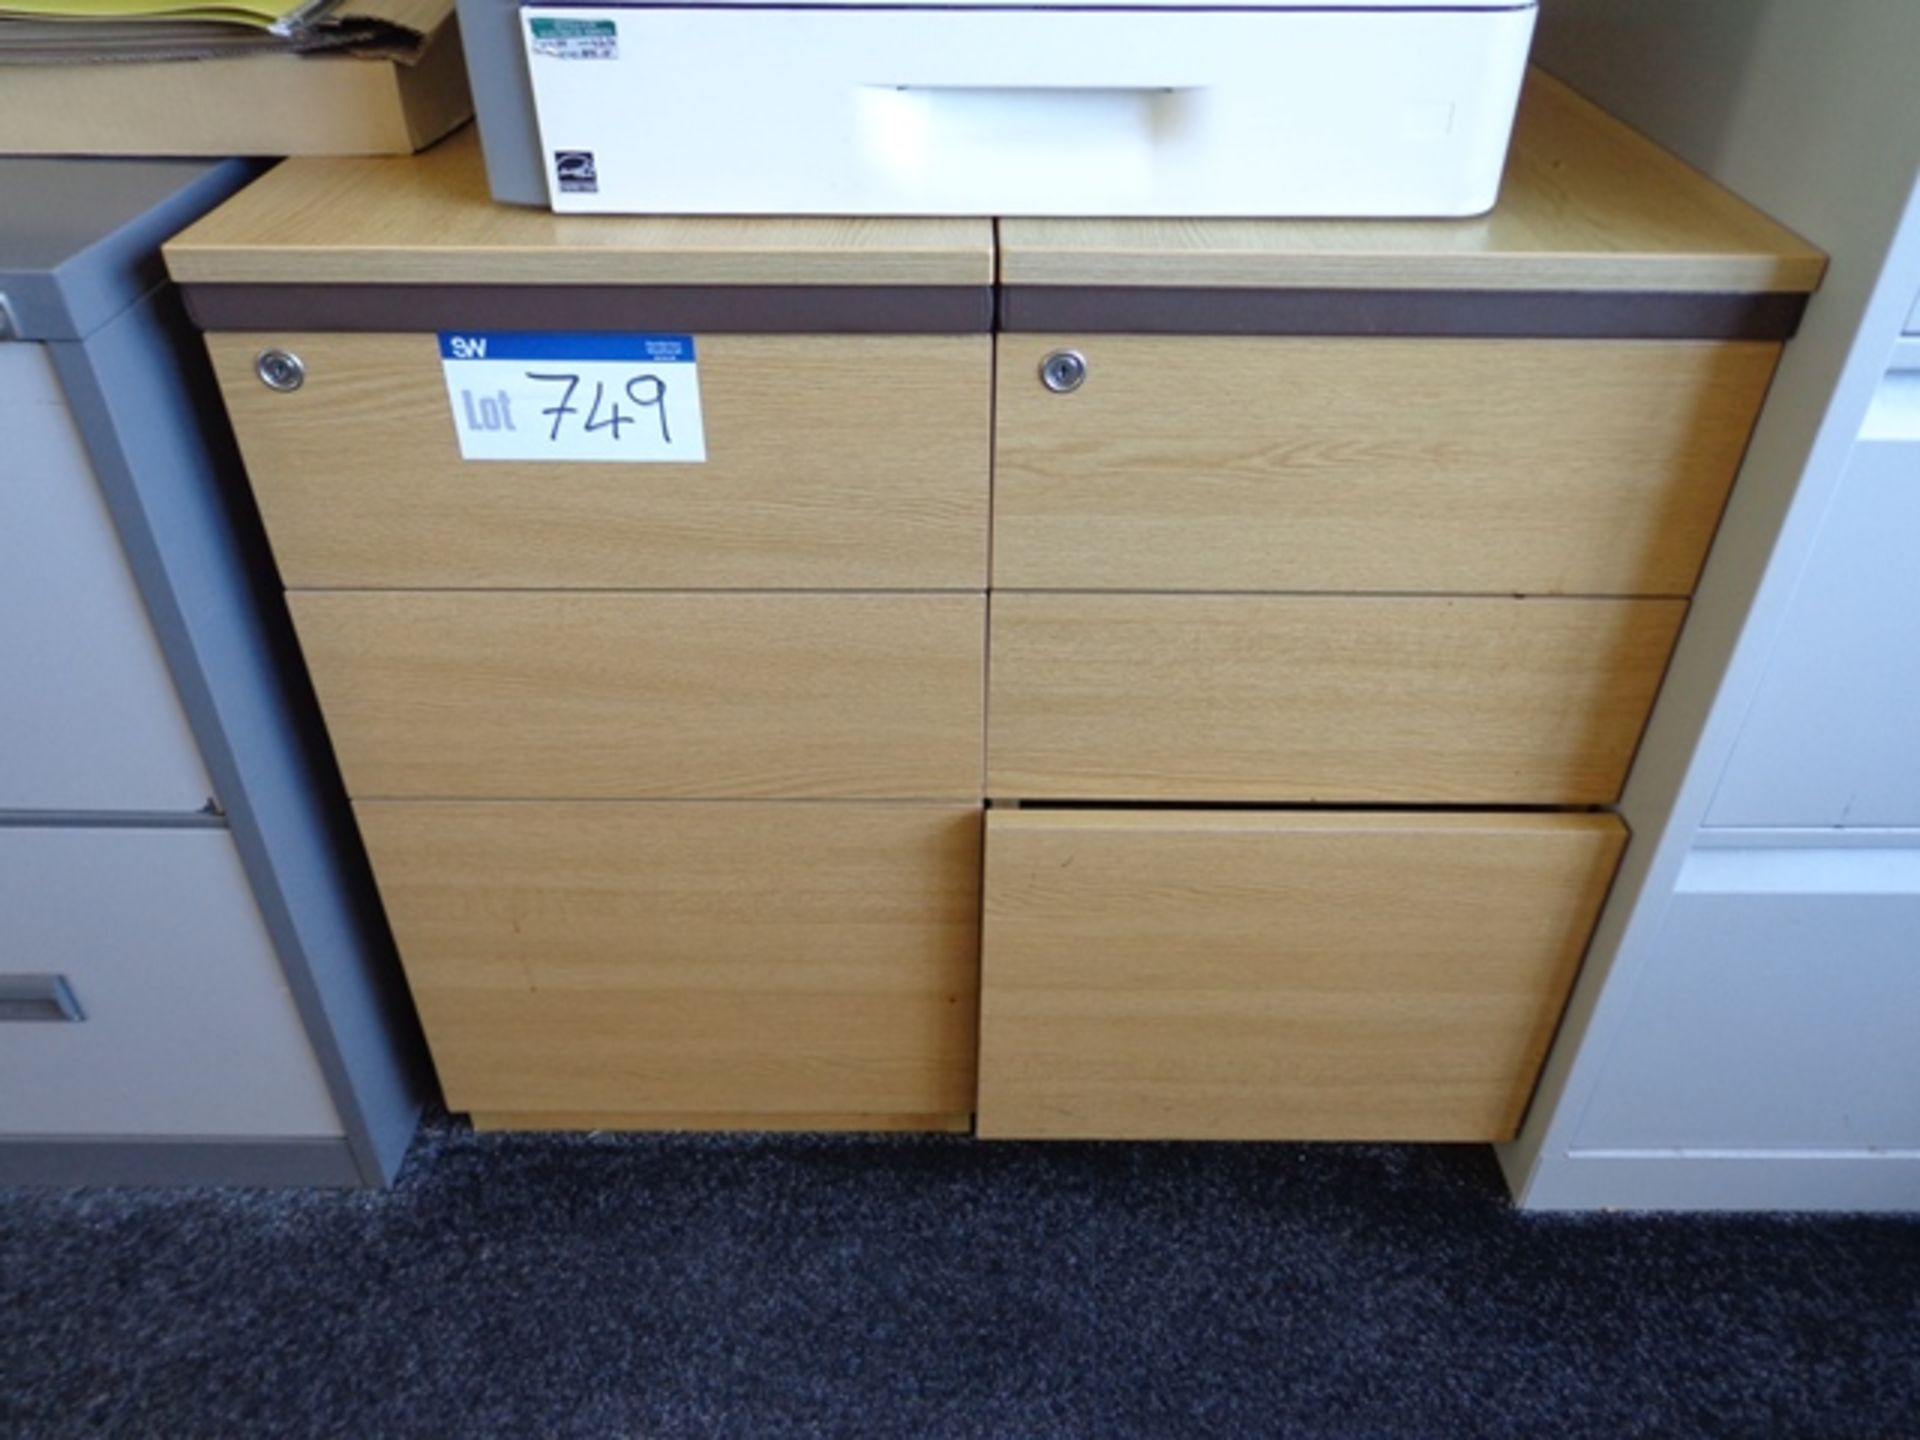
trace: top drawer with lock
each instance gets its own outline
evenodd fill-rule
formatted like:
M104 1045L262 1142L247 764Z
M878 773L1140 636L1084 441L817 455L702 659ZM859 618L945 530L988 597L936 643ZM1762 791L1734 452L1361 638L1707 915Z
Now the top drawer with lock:
M987 582L993 237L990 221L562 217L490 204L472 136L452 138L406 164L360 159L274 172L168 245L168 262L208 343L283 579L290 588L982 590ZM663 343L677 354L672 405L615 367Z
M448 387L435 335L270 332L210 336L211 355L285 582L293 587L975 589L986 584L990 359L987 335L698 335L695 348L705 458L624 463L591 455L590 446L615 447L608 416L587 432L588 397L575 394L573 415L552 416ZM547 456L481 461L463 460L455 410L463 401L543 439L557 426L581 439ZM275 362L300 364L299 388L277 392L255 374ZM565 401L563 380L550 385L554 407ZM549 376L565 368L548 362L530 367Z
M1773 370L1779 345L1760 342L1005 334L998 340L993 583L1006 588L1195 591L1231 590L1678 596L1690 593Z

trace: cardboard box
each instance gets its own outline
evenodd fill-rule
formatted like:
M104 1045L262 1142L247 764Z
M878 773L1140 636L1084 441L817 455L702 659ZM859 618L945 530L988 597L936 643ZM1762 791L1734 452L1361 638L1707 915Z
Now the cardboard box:
M170 61L105 60L90 64L0 64L0 154L201 156L390 155L415 153L472 117L464 59L451 0L425 10L419 0L386 7L420 16L439 10L411 59L347 53L259 54Z

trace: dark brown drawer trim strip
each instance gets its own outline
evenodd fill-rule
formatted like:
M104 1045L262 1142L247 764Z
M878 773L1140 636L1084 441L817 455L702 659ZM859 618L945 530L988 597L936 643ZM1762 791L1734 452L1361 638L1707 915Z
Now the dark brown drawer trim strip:
M293 330L319 332L401 333L448 330L649 331L728 333L921 334L988 332L993 320L993 292L989 286L574 286L238 284L199 283L182 286L191 319L206 331Z
M999 292L999 330L1010 332L1302 336L1783 340L1796 333L1808 297L1786 293L1741 294L1497 291L1273 290L1083 286L1010 286Z

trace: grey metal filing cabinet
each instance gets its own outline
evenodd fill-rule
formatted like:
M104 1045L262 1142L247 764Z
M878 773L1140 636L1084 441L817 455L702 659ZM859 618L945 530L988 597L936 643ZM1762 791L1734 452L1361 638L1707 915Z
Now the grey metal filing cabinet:
M0 1182L379 1185L395 1174L430 1086L414 1019L296 653L271 565L198 343L163 275L159 243L242 186L258 168L243 162L0 159Z

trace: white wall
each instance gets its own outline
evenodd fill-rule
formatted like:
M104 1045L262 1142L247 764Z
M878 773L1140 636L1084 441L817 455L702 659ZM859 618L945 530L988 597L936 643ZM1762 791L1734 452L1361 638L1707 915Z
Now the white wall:
M1877 584L1880 603L1920 617L1920 590L1900 567L1876 560L1844 532L1855 443L1920 286L1920 83L1920 5L1884 0L1545 0L1536 55L1543 64L1830 252L1831 273L1780 370L1621 808L1635 836L1521 1138L1501 1154L1521 1203L1537 1207L1920 1208L1920 1092L1909 1055L1920 1046L1920 831L1833 829L1833 814L1786 792L1813 733L1831 760L1859 738L1793 724L1792 699L1815 686L1820 636L1847 633L1843 600ZM1795 818L1766 828L1710 826L1710 808L1730 764L1744 789L1721 817ZM1905 708L1880 729L1920 735L1920 694L1882 691L1879 700ZM1894 796L1912 776L1852 770L1845 783ZM1894 496L1875 524L1910 528L1918 511ZM1755 697L1776 694L1772 740L1753 721ZM1920 555L1920 534L1880 548L1885 556ZM1769 770L1782 776L1781 795L1761 797ZM1856 644L1849 667L1875 666ZM1887 750L1876 765L1909 763ZM1780 642L1797 630L1802 654Z

